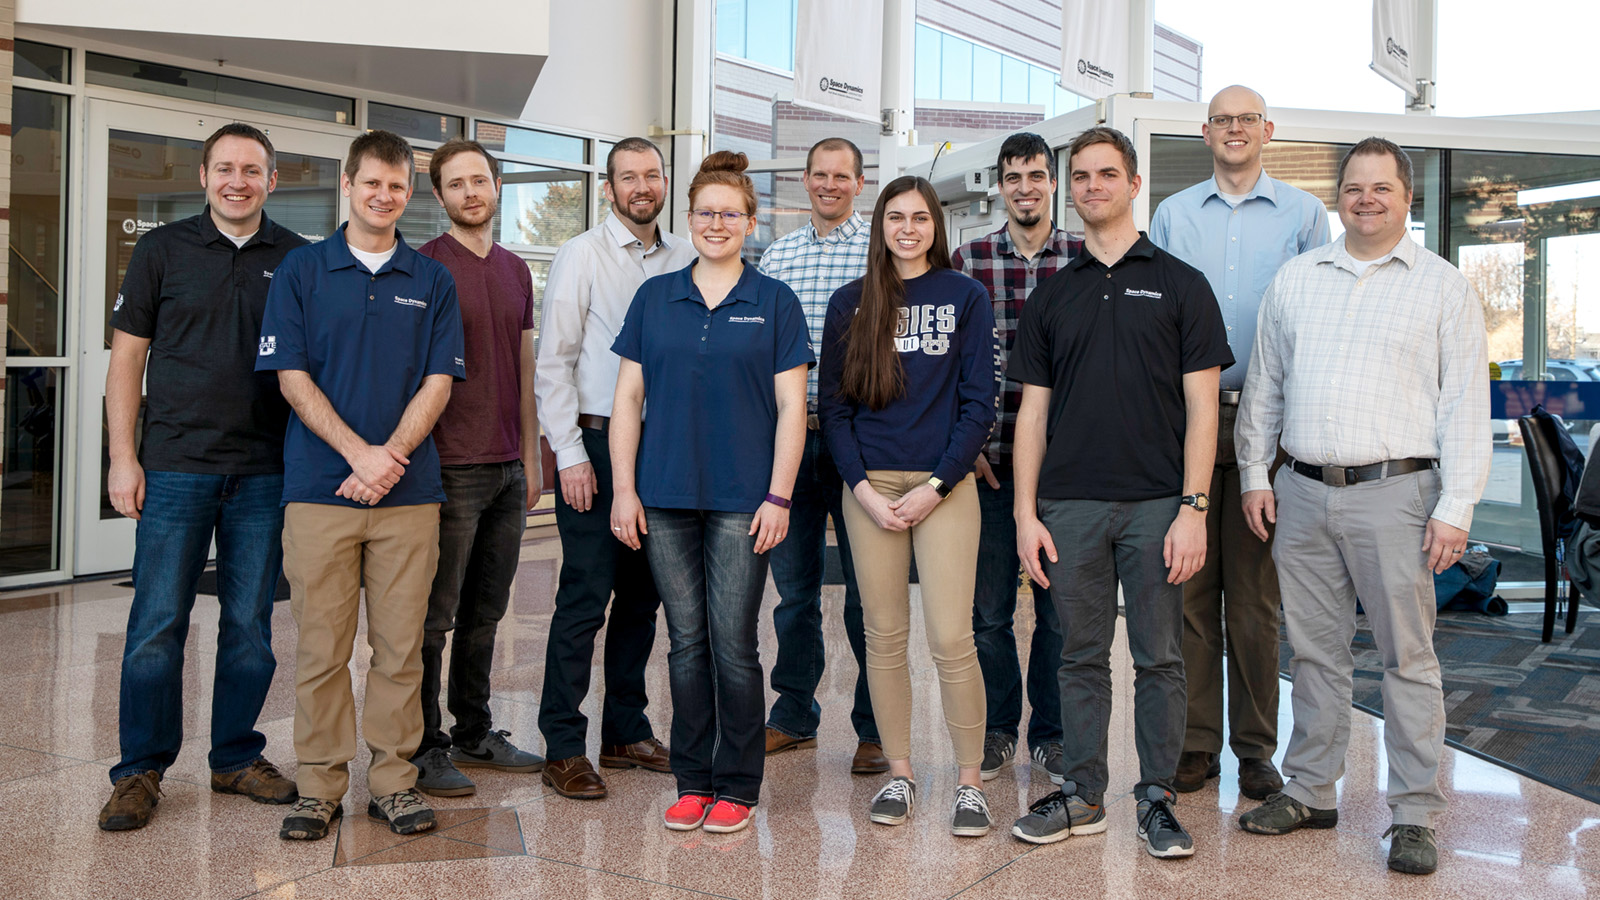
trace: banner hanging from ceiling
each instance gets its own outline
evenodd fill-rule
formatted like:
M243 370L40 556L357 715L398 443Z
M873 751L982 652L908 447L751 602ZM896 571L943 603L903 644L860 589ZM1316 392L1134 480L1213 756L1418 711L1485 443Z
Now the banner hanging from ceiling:
M1062 4L1062 64L1059 84L1064 89L1093 100L1129 90L1130 79L1129 0L1065 0Z
M872 123L879 123L881 114L880 98L883 21L883 0L800 0L797 13L794 104Z
M1373 0L1373 56L1371 67L1377 74L1404 90L1410 98L1418 94L1416 80L1412 75L1411 56L1414 44L1417 17L1416 0Z

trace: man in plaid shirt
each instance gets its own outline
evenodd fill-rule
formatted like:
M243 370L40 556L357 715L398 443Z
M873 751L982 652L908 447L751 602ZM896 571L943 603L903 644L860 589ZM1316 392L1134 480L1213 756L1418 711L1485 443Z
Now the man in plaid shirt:
M859 667L851 717L859 742L851 768L856 775L888 772L888 762L883 756L867 685L862 610L841 509L843 490L841 478L817 426L817 369L808 374L808 434L793 493L788 538L771 551L771 573L781 601L773 613L779 651L771 673L771 686L778 695L766 724L766 753L815 747L821 711L815 695L825 663L821 605L827 518L833 516L845 586L844 618L847 637ZM844 138L828 138L810 148L804 178L812 209L807 224L772 243L761 258L760 271L789 285L799 297L818 356L831 350L822 346L822 331L829 301L836 290L865 273L870 227L852 208L864 185L862 151Z
M1014 757L1021 717L1021 677L1013 620L1017 597L1018 569L1013 516L1012 441L1023 386L1003 375L1024 306L1035 287L1081 252L1082 242L1052 225L1057 162L1047 143L1037 133L1013 133L1003 142L997 163L1001 194L1008 215L1005 227L962 245L952 254L952 266L983 283L990 292L1000 347L996 370L1001 403L993 436L975 464L982 521L972 622L988 701L982 778L991 780ZM1027 733L1032 757L1057 785L1063 782L1060 697L1057 679L1063 640L1055 609L1045 588L1033 585L1036 621L1028 661L1027 693L1032 710Z

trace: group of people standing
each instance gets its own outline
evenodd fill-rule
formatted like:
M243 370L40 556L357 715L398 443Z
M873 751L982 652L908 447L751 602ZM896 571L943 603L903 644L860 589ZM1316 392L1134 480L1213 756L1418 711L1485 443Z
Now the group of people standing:
M882 185L868 222L853 207L865 184L860 148L839 137L817 143L806 157L809 220L746 263L758 202L742 153L711 153L688 187L688 243L658 225L669 187L661 151L640 137L617 142L607 160L607 220L561 248L547 279L535 375L528 269L489 238L499 185L494 157L470 141L435 150L429 175L453 230L413 252L393 229L410 193L409 147L382 131L357 138L345 170L352 220L336 236L307 249L260 213L272 184L271 143L247 126L226 126L204 149L208 211L141 240L119 301L110 385L113 499L122 513L187 522L183 529L141 521L123 686L123 755L102 828L143 826L180 741L182 643L207 542L216 531L227 675L219 657L212 788L293 806L281 835L320 838L338 814L355 748L348 665L363 578L373 653L364 714L374 815L402 834L433 826L421 792L454 797L474 790L459 766L535 772L561 796L598 800L607 786L588 758L585 715L595 634L606 625L599 765L671 772L678 787L665 827L732 833L752 821L767 755L817 746L826 522L832 518L845 580L844 629L857 663L852 773L889 775L867 812L880 825L902 825L916 810L908 656L911 558L958 773L949 805L952 834L981 837L993 827L983 786L1015 759L1026 692L1031 768L1057 785L1012 825L1016 838L1041 844L1106 830L1112 647L1120 588L1134 668L1137 832L1155 857L1194 853L1174 806L1220 773L1225 711L1242 794L1261 802L1239 824L1261 835L1334 825L1349 713L1357 593L1386 659L1392 869L1432 872L1443 721L1430 576L1458 558L1488 471L1487 368L1481 310L1461 274L1407 238L1411 161L1381 137L1357 143L1338 168L1339 239L1331 242L1324 204L1263 171L1273 127L1259 93L1233 86L1213 98L1203 130L1215 177L1166 199L1144 235L1132 215L1141 185L1133 143L1106 126L1079 134L1065 157L1081 240L1055 227L1056 153L1036 134L1007 137L996 165L1006 224L951 251L934 187L912 175ZM561 563L539 717L548 763L493 729L487 703L495 624L506 611L524 517L540 490L535 416L556 455ZM294 784L266 761L253 723L273 667L267 629L279 528L299 638ZM670 751L653 734L644 679L658 607L665 607L673 714ZM1279 608L1293 647L1295 733L1276 770ZM773 706L766 710L756 629L769 569L777 594ZM1014 631L1019 561L1031 580L1035 623L1024 682ZM134 456L133 427L145 354L152 368L144 446ZM251 345L197 360L184 343L250 332ZM440 729L441 650L452 628L449 736ZM171 391L216 390L209 407L174 403Z

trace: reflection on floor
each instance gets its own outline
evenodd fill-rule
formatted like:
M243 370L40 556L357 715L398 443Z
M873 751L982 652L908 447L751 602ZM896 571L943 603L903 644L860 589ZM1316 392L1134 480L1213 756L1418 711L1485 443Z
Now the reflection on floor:
M919 808L908 827L871 825L865 808L880 779L847 773L855 743L847 719L854 668L839 626L840 588L828 588L829 665L820 690L825 715L819 748L772 757L755 826L735 836L669 832L659 822L673 795L671 776L635 770L606 772L612 795L598 803L562 799L531 776L475 771L477 796L436 800L441 830L423 837L398 838L360 814L345 819L336 838L313 844L282 842L275 836L282 810L208 792L205 753L217 619L215 601L203 596L195 611L186 678L188 743L164 782L164 797L149 828L108 835L94 825L115 756L120 653L131 592L105 582L72 587L0 595L0 806L9 822L0 859L0 896L24 898L448 898L453 897L778 898L1301 897L1578 897L1600 892L1600 807L1446 748L1443 778L1453 806L1440 823L1441 869L1434 877L1415 878L1386 871L1383 723L1356 712L1337 829L1273 838L1244 834L1234 820L1253 803L1238 796L1233 760L1227 757L1220 781L1183 798L1177 812L1196 840L1197 855L1188 861L1153 860L1137 840L1130 789L1136 777L1130 704L1132 679L1125 647L1118 641L1110 768L1114 789L1108 833L1037 848L1014 840L1003 826L984 839L957 839L947 833L955 768L936 698L937 682L918 624L912 637ZM512 610L501 631L495 680L495 721L524 745L542 749L535 722L560 548L553 539L527 543ZM270 759L293 771L291 671L295 630L286 604L277 604L274 642L281 665L261 721ZM1021 761L986 786L997 824L1007 824L1050 785ZM653 719L664 738L670 718L663 628L658 633L650 680ZM346 810L365 809L365 760L356 760ZM761 657L772 660L769 590ZM591 759L597 752L597 705L591 697ZM1032 615L1023 612L1017 630L1025 648ZM1284 690L1282 734L1289 734L1288 691Z

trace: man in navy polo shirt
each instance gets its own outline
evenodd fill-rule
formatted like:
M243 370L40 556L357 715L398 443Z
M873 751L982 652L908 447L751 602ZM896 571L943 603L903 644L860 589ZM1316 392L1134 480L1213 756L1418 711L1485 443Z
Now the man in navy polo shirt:
M431 430L449 398L452 381L464 379L463 336L454 281L444 266L411 250L394 228L411 194L414 162L411 148L396 134L374 130L351 144L342 182L352 217L334 236L287 257L274 279L261 332L257 370L278 370L281 389L293 410L285 440L284 565L298 628L295 735L299 799L283 822L280 837L309 841L325 836L348 786L348 764L355 754L355 709L348 670L363 585L366 590L369 645L372 651L362 730L371 753L368 814L402 835L433 828L434 814L414 790L418 770L408 761L422 740L421 650L428 597L438 558L439 505L445 498Z
M1096 126L1076 137L1069 149L1069 177L1074 206L1086 224L1084 252L1035 290L1025 308L1007 374L1024 385L1015 431L1014 470L1018 553L1031 578L1051 590L1064 639L1059 677L1062 710L1079 711L1063 738L1063 784L1017 821L1012 834L1028 842L1047 843L1107 829L1103 797L1109 785L1105 752L1112 697L1109 657L1116 626L1119 581L1125 598L1128 644L1135 670L1135 741L1140 771L1136 794L1139 835L1151 855L1164 858L1192 856L1194 843L1175 818L1171 785L1184 737L1186 698L1182 651L1183 584L1205 562L1207 494L1215 450L1220 370L1233 362L1218 304L1202 273L1152 244L1134 225L1131 205L1140 187L1135 149L1127 137L1114 129Z

